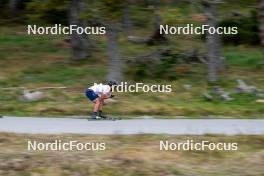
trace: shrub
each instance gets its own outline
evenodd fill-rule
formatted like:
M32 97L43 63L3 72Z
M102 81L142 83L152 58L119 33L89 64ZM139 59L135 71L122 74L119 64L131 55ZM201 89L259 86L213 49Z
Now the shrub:
M222 39L224 43L229 43L237 45L241 44L245 44L256 45L260 44L260 40L258 35L259 33L258 24L258 20L256 11L252 11L249 16L234 16L227 18L223 20L219 23L219 26L227 27L231 27L235 26L238 27L238 34L236 35L224 35L223 34Z

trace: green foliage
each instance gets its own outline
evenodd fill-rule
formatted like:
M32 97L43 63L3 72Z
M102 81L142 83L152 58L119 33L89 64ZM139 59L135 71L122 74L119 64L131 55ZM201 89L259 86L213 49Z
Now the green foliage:
M130 9L131 20L132 20L134 25L142 28L143 27L147 27L147 26L152 24L152 20L150 20L152 16L152 14L145 4L143 4L137 3L139 4L134 4L130 5L129 9Z
M223 35L223 42L225 43L229 43L238 45L241 44L245 44L258 45L260 42L259 36L258 21L257 15L256 11L252 11L250 15L251 16L246 16L230 17L223 20L219 23L219 26L231 27L236 26L234 27L238 27L238 34L236 35Z
M126 1L122 0L109 0L93 1L87 0L86 2L88 7L87 8L86 13L82 16L85 18L89 20L97 20L97 21L109 23L110 22L119 22L121 19L122 15L122 11Z
M8 0L1 0L0 3L0 19L4 19L7 15L7 11L8 7L7 8L8 4Z
M24 0L16 1L16 9L11 10L9 6L9 2L12 0L1 0L0 3L0 23L2 23L4 25L11 24L24 23L26 18L26 7L25 9L26 4L31 0ZM16 11L13 11L14 10Z
M68 9L70 0L49 0L41 1L41 2L38 0L32 0L31 2L27 3L28 16L29 20L34 22L37 23L49 23L53 24L54 23L67 24L68 20Z
M133 66L128 69L127 74L135 80L153 79L156 80L175 80L179 78L183 77L189 74L190 73L190 69L188 65L186 64L190 62L192 58L190 58L183 53L175 53L177 54L172 54L165 56L166 55L161 56L161 57L160 61L154 62L142 62L140 61L133 64Z
M119 12L120 13L122 8L124 4L124 0L103 0L102 2L106 10L106 12L110 13L109 14L113 13L114 14L119 14L120 16Z

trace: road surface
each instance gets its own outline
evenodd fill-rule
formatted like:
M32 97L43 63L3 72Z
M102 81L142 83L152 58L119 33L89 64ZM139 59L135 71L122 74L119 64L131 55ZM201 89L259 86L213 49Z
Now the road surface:
M85 119L59 118L45 118L23 117L5 117L0 119L0 132L26 133L33 134L61 134L65 133L78 134L98 134L107 135L120 134L124 135L133 134L162 134L185 135L196 135L213 134L236 135L242 134L245 135L264 135L264 120L259 120L255 119L251 120L243 119L171 119L142 119L128 120L106 121L89 121Z

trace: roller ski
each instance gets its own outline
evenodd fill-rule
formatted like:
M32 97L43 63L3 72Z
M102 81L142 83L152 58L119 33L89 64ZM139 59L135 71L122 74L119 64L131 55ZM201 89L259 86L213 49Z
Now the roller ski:
M99 120L97 121L106 120L114 121L117 120L121 120L121 118L119 118L109 117L102 114L102 112L98 112L98 113L93 112L91 116L91 117L88 118L89 121L95 121Z

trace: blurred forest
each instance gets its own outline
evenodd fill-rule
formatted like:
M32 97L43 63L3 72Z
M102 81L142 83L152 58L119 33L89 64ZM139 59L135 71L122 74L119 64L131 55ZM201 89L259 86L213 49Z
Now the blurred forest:
M143 82L147 84L171 84L173 89L172 93L123 93L118 95L115 102L106 107L106 111L110 113L124 116L131 115L186 116L220 116L256 118L264 117L264 69L264 0L117 0L23 0L1 0L0 8L0 113L10 115L86 115L91 107L83 95L84 90L95 82L99 83L112 79L131 83L136 82ZM106 35L79 35L75 33L71 35L27 35L27 24L46 26L57 24L67 25L74 24L81 26L106 26ZM197 26L208 24L212 26L238 26L238 35L160 35L159 30L160 24L175 26L190 24ZM39 99L26 99L27 95L34 94L39 95Z

